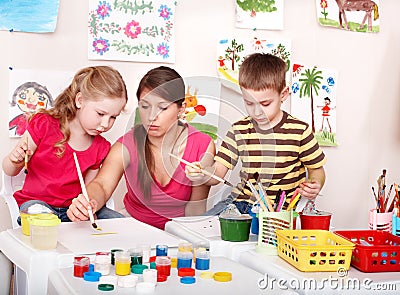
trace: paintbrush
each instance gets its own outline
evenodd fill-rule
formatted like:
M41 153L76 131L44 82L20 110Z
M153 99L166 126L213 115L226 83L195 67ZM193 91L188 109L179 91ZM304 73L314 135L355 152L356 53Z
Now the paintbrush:
M173 154L169 153L170 156L191 167L195 169L200 169L202 173L212 178L229 186L233 187L235 186L226 180L213 174L214 173L209 172L206 170L201 168L196 165L181 158Z
M28 135L26 139L27 148L25 152L24 165L24 173L27 174L28 174L28 162L29 158L28 153L29 148L28 139Z
M82 193L88 202L90 202L88 194L86 188L83 178L79 163L75 152L73 152L73 155L80 183L82 191ZM88 210L89 216L89 218L93 228L97 230L101 230L102 229L98 227L94 220L93 212L90 206Z

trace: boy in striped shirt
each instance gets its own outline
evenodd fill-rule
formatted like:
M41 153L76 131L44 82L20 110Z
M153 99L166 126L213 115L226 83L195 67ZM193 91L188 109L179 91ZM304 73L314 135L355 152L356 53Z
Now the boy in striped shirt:
M287 98L289 94L289 89L286 85L285 77L287 65L283 60L270 54L255 53L246 57L239 70L239 82L248 116L234 123L228 132L216 156L213 167L201 167L222 178L240 161L242 165L240 173L240 181L232 190L231 194L208 211L205 215L216 215L222 212L228 204L234 203L241 213L248 213L256 200L246 182L249 181L257 188L260 183L273 203L279 192L285 191L287 200L283 205L284 210L287 206L289 200L296 190L304 197L308 199L315 199L325 183L325 174L323 166L327 160L307 123L297 119L281 109L281 105ZM202 174L200 170L186 165L186 175L196 184L205 182L210 185L218 184L219 182Z

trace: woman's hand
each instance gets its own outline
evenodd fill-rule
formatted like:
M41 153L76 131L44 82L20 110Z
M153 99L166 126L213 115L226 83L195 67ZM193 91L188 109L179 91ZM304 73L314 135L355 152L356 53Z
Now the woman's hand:
M89 216L88 209L91 208L93 212L93 213L97 211L97 201L92 199L89 203L83 195L84 194L79 194L78 197L74 198L72 202L67 211L67 215L71 221L75 222L76 221L84 221L89 220Z
M186 175L190 180L194 182L195 181L197 182L203 180L203 179L205 175L203 174L201 169L202 167L200 162L192 162L191 165L186 165L185 167L185 171Z

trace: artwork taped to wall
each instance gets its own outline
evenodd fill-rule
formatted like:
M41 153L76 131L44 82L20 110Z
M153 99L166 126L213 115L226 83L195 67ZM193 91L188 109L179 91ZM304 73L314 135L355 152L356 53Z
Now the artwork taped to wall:
M73 76L73 72L63 71L38 70L18 69L10 69L9 84L9 137L19 137L25 132L27 125L27 120L32 114L40 109L46 109L52 107L56 98L69 84Z
M292 69L291 104L291 114L296 117L307 122L310 126L318 142L322 146L337 146L336 133L336 97L337 89L338 73L336 70L317 68L319 67L309 67L302 65L294 64Z
M186 91L185 98L186 105L185 114L185 120L191 125L197 129L209 135L216 141L217 137L220 114L219 112L220 106L221 82L217 78L202 76L197 76L195 77L189 77L185 78Z
M241 28L261 29L278 30L283 30L283 0L236 0L236 27Z
M380 28L379 25L380 21L379 14L380 0L316 0L317 21L323 26L328 26L358 32L379 32Z
M88 37L88 58L94 60L114 60L148 62L153 62L174 63L175 59L175 46L174 21L176 1L170 0L149 0L135 1L123 0L107 1L89 0Z
M271 39L264 36L256 35L256 36L245 38L232 38L220 39L217 49L217 58L216 62L218 75L222 79L231 82L230 85L238 85L238 74L240 66L246 56L256 52L261 53L268 53L281 57L287 64L287 84L290 85L291 74L290 70L291 66L291 41L283 39Z
M56 27L58 14L59 0L37 0L33 1L29 0L17 0L12 1L8 0L0 0L0 30L15 31L25 32L42 33L54 32Z

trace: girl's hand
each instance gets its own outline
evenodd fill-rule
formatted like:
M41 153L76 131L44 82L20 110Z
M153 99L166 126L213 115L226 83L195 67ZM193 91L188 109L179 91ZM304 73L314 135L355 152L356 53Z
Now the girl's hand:
M302 196L310 200L312 200L316 198L321 189L321 185L319 182L315 181L307 181L309 182L304 182L299 185L299 187L298 191L301 195Z
M27 141L21 140L19 142L9 155L9 159L11 163L15 166L19 166L25 161L25 157L26 155L31 156L32 154L32 152L29 148L26 142Z
M71 221L75 222L76 221L84 221L89 220L89 215L88 210L91 206L93 213L97 211L97 201L95 200L90 200L90 202L87 202L86 198L82 195L84 194L79 194L78 197L77 197L73 199L71 204L67 211L67 215Z

